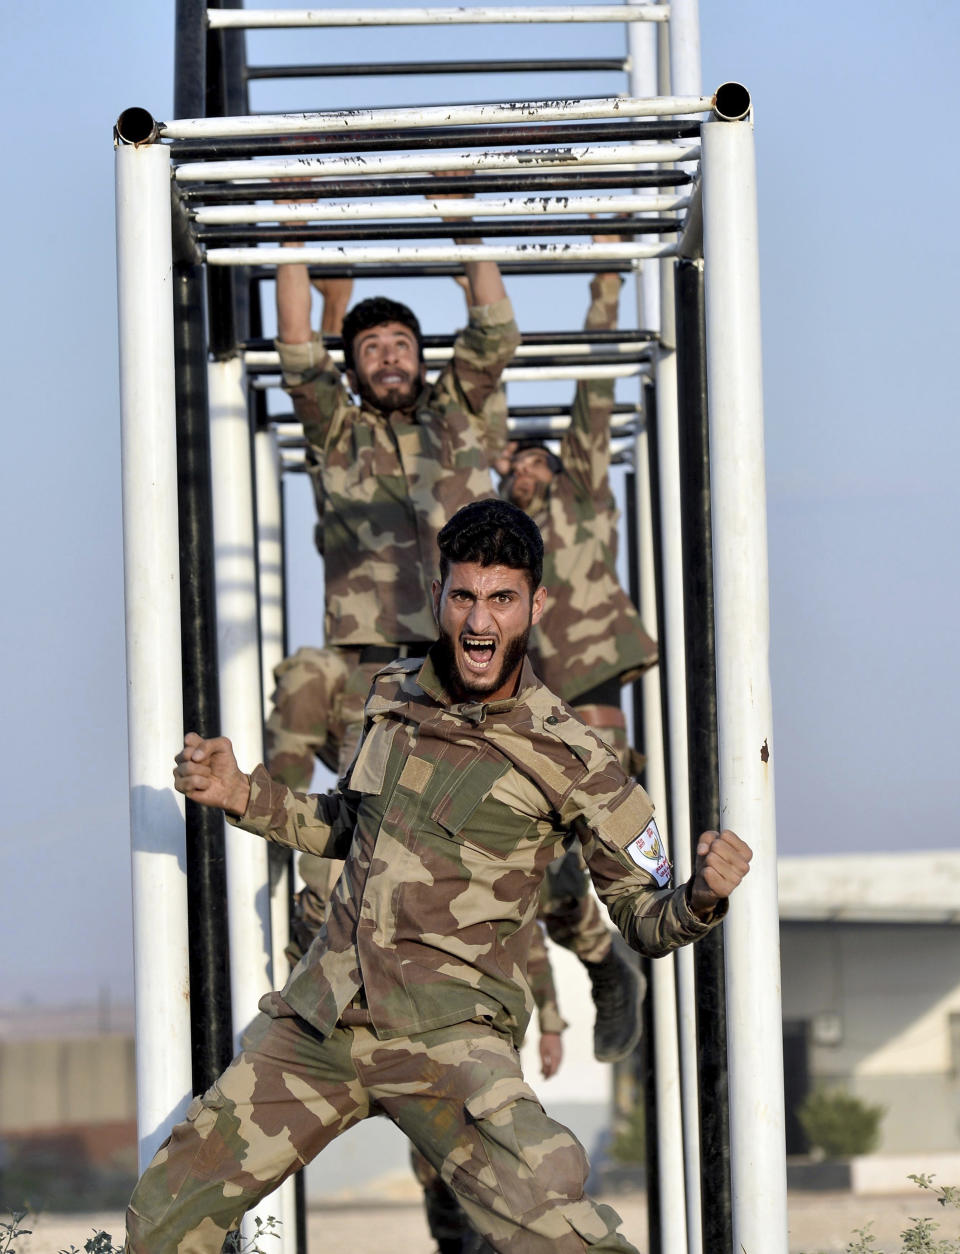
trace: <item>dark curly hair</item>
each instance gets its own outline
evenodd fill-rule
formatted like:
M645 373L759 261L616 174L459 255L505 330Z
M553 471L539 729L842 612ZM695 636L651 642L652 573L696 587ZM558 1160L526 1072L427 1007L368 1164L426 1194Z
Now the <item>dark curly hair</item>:
M422 333L417 317L406 305L384 297L375 297L363 300L353 307L344 318L342 326L342 341L345 367L349 370L355 370L353 343L357 335L370 328L393 322L399 323L409 328L416 337L419 360L423 361Z
M537 524L522 510L507 501L499 499L486 499L463 506L445 525L438 535L441 583L445 583L451 564L465 562L483 566L502 565L527 572L532 592L540 586L543 564L543 540Z

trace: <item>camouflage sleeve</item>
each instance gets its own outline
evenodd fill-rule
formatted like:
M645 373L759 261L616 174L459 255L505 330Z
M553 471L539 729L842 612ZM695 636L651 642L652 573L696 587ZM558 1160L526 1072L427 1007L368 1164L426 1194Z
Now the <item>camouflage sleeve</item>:
M651 854L638 852L637 837L644 833L652 817L654 808L643 789L627 779L613 759L602 771L593 771L582 786L571 791L561 814L579 835L591 878L614 923L631 947L642 954L656 958L701 937L724 918L727 902L722 900L707 922L693 913L687 902L686 884L671 888L665 850L661 853L662 887L653 873L637 864Z
M264 765L258 765L250 776L250 798L244 815L239 818L228 817L228 822L274 843L329 858L343 858L347 856L355 827L356 813L349 794L339 791L326 794L310 795L294 792L271 778Z
M555 984L543 930L539 923L535 923L532 931L527 966L527 977L537 1007L539 1029L541 1033L561 1033L568 1025L560 1015Z
M434 394L440 408L447 411L448 421L474 426L477 438L486 450L490 462L501 453L507 439L506 404L499 382L503 369L511 359L521 339L509 300L504 299L487 306L471 306L468 326L456 338L452 358L435 383Z
M279 340L274 341L281 363L284 390L291 396L297 418L303 424L305 437L315 449L322 451L333 419L342 410L349 407L342 376L324 345L321 336L315 333L310 341L300 344L286 344Z
M578 382L571 412L570 425L561 442L561 458L565 471L590 499L607 498L610 492L607 476L609 467L610 420L614 398L614 381L610 379L591 379ZM620 285L618 274L599 274L591 282L591 303L584 325L589 330L611 329L617 327Z

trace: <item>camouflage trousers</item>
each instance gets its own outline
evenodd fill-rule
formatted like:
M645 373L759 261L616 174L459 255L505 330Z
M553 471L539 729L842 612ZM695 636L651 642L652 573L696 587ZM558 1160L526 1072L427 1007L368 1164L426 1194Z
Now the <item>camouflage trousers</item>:
M456 1196L472 1226L500 1254L579 1254L587 1249L603 1254L637 1254L620 1232L617 1212L583 1195L588 1168L583 1149L571 1132L547 1116L522 1077L517 1051L509 1040L482 1022L463 1023L411 1037L381 1042L367 1026L339 1026L326 1038L296 1016L275 1018L260 1014L248 1031L243 1049L216 1083L190 1107L138 1182L127 1212L127 1249L134 1254L217 1254L227 1233L237 1228L244 1213L353 1124L372 1115L386 1115L402 1130Z
M304 647L281 662L274 670L276 686L273 696L273 707L266 724L266 764L272 776L296 791L309 791L316 758L340 776L350 764L362 731L364 705L375 675L383 666L382 662L360 663L360 649Z

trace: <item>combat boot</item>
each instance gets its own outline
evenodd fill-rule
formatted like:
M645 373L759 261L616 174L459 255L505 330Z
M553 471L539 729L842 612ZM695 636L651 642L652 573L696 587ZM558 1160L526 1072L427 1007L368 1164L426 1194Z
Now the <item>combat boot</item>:
M607 955L598 962L583 962L591 980L592 995L596 1010L594 1033L594 1053L597 1060L603 1062L618 1062L628 1057L639 1043L642 1027L640 1011L644 991L637 971L618 953L615 945L611 945Z

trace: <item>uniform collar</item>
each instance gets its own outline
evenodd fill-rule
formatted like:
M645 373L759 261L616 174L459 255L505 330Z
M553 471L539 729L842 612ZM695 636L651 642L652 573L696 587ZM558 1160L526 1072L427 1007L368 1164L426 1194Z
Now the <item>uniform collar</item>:
M529 659L525 656L521 669L517 694L513 697L493 702L476 701L457 703L445 689L438 676L434 663L431 648L418 674L417 681L420 687L426 694L453 714L475 723L482 723L488 715L507 713L526 700L538 683Z

